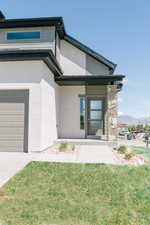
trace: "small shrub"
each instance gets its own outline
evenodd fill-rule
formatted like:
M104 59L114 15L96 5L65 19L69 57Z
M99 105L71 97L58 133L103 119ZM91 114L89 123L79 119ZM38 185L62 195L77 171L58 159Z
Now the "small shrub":
M59 152L71 152L75 151L75 145L67 143L61 143L59 146Z
M127 147L125 146L120 146L117 151L118 151L119 154L125 154L127 151Z
M68 144L67 149L68 152L73 152L75 149L75 145L71 144Z
M0 192L0 197L4 196L5 194L5 192L1 187Z
M125 155L124 159L127 160L129 160L135 156L135 154L133 153L129 153L125 154Z
M59 151L61 152L65 152L67 149L67 145L69 144L65 143L61 143L59 147Z

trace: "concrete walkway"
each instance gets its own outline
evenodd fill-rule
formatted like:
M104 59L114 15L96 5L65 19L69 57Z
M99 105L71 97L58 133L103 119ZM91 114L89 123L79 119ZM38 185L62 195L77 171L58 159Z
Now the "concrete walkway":
M30 154L20 153L14 153L0 152L0 187L4 185L9 179L22 169L32 160L32 156Z
M77 163L97 163L114 164L118 164L115 155L110 147L105 145L104 146L100 145L77 145L76 147L76 151L72 153L56 153L52 152L32 153L27 154L25 153L12 153L0 152L0 187L2 186L12 177L18 172L24 168L29 162L34 161L56 162Z
M105 145L104 146L94 145L80 145L76 146L76 151L72 153L47 153L47 152L39 154L32 160L36 161L40 161L57 162L84 163L100 163L113 164L117 164L117 160L115 156L115 155L110 147Z

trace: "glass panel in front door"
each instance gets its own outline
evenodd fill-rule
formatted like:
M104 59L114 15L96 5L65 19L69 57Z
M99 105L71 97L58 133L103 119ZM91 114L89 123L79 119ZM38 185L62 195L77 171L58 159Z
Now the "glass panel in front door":
M92 98L88 99L87 108L87 135L90 136L98 136L102 135L103 131L103 101L99 99L90 99Z
M90 109L93 110L98 110L102 109L102 101L100 100L89 100L90 105Z

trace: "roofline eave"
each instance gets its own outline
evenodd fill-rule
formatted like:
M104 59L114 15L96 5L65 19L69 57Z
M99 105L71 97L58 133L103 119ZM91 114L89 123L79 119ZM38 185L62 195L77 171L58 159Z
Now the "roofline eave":
M60 85L92 85L111 85L115 84L122 83L122 82L125 77L124 75L91 75L71 76L63 76L65 75L59 77L55 77L55 82L59 84Z
M38 50L18 50L0 51L0 62L15 61L27 61L42 60L54 74L56 76L62 76L63 72L61 68L54 55L53 54L52 50L49 50L42 49Z
M42 18L34 18L10 19L6 19L0 20L0 28L8 28L25 27L29 27L48 26L56 26L56 29L59 35L60 39L63 39L67 41L71 44L78 48L82 51L89 55L98 61L102 63L110 69L110 73L112 74L114 72L117 65L98 53L93 50L80 42L66 33L64 24L63 17L44 17Z

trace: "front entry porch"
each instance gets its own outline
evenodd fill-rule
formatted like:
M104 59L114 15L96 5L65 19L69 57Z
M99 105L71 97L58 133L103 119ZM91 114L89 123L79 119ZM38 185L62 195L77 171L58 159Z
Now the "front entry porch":
M58 137L66 139L81 139L96 139L103 140L107 141L116 139L117 133L117 93L120 89L119 88L118 83L122 81L123 76L118 75L96 76L91 76L66 76L60 77L54 80L60 85L59 91L60 95L59 103L60 101L59 110L59 114Z

